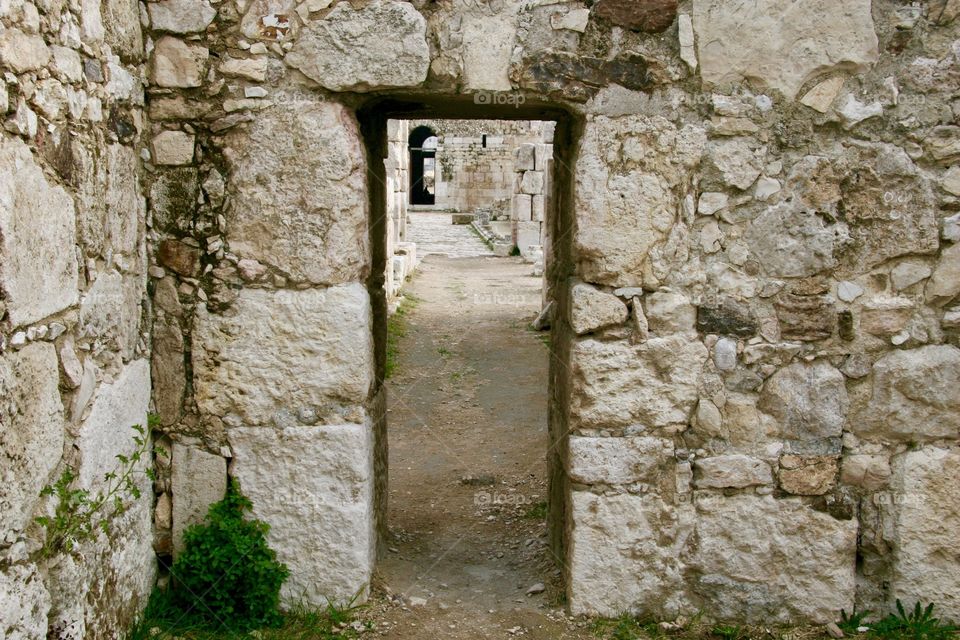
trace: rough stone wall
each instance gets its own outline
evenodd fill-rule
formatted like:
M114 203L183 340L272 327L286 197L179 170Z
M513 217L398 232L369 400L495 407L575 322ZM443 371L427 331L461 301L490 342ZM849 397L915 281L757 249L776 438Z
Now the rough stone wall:
M0 346L0 636L9 639L62 638L114 638L127 629L152 588L156 569L151 532L153 494L142 468L137 471L143 494L121 518L111 521L110 532L49 559L39 553L45 534L34 518L52 512L53 499L39 497L42 486L55 482L69 465L77 474L76 487L98 492L118 463L114 456L134 451L132 424L146 425L150 397L149 308L147 301L146 203L140 187L140 136L144 126L143 47L137 2L0 2L0 119Z
M551 454L556 543L563 549L571 610L611 615L626 610L667 617L699 609L718 619L827 622L842 608L883 609L897 598L937 601L948 618L960 618L960 566L952 543L957 521L958 381L960 130L955 124L960 75L956 2L829 1L612 0L578 3L261 0L213 5L165 0L149 4L152 34L150 109L152 142L151 205L163 278L156 278L154 300L171 348L154 350L155 401L177 442L225 458L252 494L285 559L297 558L287 596L347 595L363 585L373 565L374 495L378 396L370 340L379 288L371 278L364 162L353 109L375 94L440 102L463 93L494 96L483 116L495 118L503 96L565 107L579 135L569 191L559 184L557 243L568 242L551 273L574 273L557 298L551 427L559 452Z
M481 209L509 216L511 198L515 189L515 152L519 145L542 141L544 124L540 122L491 120L453 120L423 121L417 120L410 123L411 129L421 125L430 127L438 135L436 190L436 208L454 211L471 212Z

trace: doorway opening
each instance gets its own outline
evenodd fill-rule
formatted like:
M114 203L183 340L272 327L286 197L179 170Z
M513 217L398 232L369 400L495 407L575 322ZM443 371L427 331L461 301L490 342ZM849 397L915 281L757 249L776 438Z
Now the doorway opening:
M409 134L409 201L411 205L435 205L436 155L437 137L434 131L428 126L418 126Z
M388 101L358 110L367 145L370 180L374 271L369 284L374 305L379 382L386 391L386 415L378 434L378 522L384 547L377 570L383 585L412 610L480 626L465 637L488 637L480 628L511 628L518 617L538 615L545 602L563 597L562 536L566 489L563 471L566 425L559 407L565 394L566 330L551 320L571 271L569 255L572 183L570 171L576 122L562 111L539 106L516 113L454 105ZM427 137L433 137L433 211L420 211L412 206L417 167ZM396 195L410 184L410 199Z

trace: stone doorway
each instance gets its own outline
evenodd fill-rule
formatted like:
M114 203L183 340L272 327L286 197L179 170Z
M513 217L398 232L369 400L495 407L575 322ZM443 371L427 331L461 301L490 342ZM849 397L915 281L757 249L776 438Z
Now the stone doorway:
M386 411L392 391L386 380L388 306L393 291L388 266L394 257L391 239L397 228L396 214L390 211L390 167L380 160L390 156L391 131L387 123L397 119L413 121L450 118L478 120L536 120L556 123L553 135L552 180L549 184L548 209L544 224L551 240L542 275L531 295L538 296L527 323L547 304L552 309L562 308L566 281L573 271L570 256L572 209L572 171L577 121L565 112L543 105L503 108L463 101L385 100L381 98L358 109L357 113L366 146L371 235L370 244L373 257L372 274L368 283L374 314L373 325L376 367L376 396L380 411ZM544 546L543 555L553 568L542 573L550 588L562 590L563 526L569 488L566 484L563 458L566 451L566 424L562 408L566 395L568 327L554 325L551 337L539 391L548 429L533 456L540 460L542 488L526 510L534 518L546 518L545 535L533 543ZM377 421L375 456L375 483L377 526L381 542L379 576L396 568L399 548L387 527L388 502L396 497L390 492L387 443L392 414ZM481 470L465 469L452 483L474 493L495 495L498 487L485 485L491 480ZM417 593L416 585L399 585L415 587L405 594L418 603L436 590ZM524 328L519 333L531 339L533 348L545 351L535 336ZM449 265L438 262L428 265L428 270L440 270L450 275ZM516 272L523 259L516 257L512 268ZM519 584L510 584L510 589L519 590ZM454 536L453 544L466 538ZM448 583L440 578L435 586ZM519 591L518 597L523 598L526 591Z

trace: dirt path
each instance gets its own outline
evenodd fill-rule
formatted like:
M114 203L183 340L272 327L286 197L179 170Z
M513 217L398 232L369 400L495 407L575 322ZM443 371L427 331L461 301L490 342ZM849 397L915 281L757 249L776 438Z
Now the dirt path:
M531 267L515 258L451 258L434 255L426 257L407 291L417 302L406 317L407 333L400 341L397 368L389 383L390 503L388 553L380 562L373 601L363 616L375 622L375 633L400 640L430 638L469 639L498 638L593 638L591 633L563 615L559 573L548 552L543 514L546 497L547 397L548 351L540 336L526 328L540 307L540 279L530 275ZM526 594L538 582L545 587L544 593Z

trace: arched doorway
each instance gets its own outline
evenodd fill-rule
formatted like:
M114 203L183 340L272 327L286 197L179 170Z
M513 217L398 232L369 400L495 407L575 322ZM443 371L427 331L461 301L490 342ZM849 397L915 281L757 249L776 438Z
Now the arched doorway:
M419 126L412 130L408 142L410 157L410 205L435 205L435 193L437 134L428 126Z

